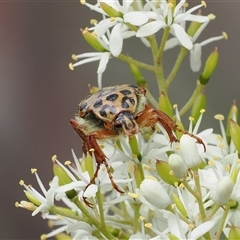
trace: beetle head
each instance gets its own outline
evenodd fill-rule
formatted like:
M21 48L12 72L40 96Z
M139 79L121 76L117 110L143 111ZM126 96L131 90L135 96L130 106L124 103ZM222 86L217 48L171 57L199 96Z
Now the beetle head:
M139 127L132 113L127 111L125 111L120 113L119 114L115 120L114 125L117 126L121 125L124 135L126 135L131 136L139 132Z

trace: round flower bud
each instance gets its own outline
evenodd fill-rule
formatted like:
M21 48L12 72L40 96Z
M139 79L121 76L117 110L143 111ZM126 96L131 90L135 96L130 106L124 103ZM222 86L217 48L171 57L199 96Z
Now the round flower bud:
M185 134L181 137L180 142L180 150L183 158L187 166L187 168L190 168L195 167L199 165L201 161L200 157L198 153L196 142L193 138L188 135Z
M221 206L225 205L229 200L231 196L232 191L234 186L234 184L231 178L227 176L224 176L223 178L218 181L216 185L216 189L213 191L212 192L213 201L217 204Z
M180 179L184 178L186 174L187 168L186 164L182 158L182 157L177 154L171 154L169 158L168 162L173 172L174 176L178 178L179 179Z
M143 196L148 202L150 204L155 207L159 209L165 209L171 204L171 200L168 194L161 184L154 178L148 178L144 180L143 181L140 186L140 189Z
M240 239L240 228L239 228L235 226L231 226L228 237L228 239Z

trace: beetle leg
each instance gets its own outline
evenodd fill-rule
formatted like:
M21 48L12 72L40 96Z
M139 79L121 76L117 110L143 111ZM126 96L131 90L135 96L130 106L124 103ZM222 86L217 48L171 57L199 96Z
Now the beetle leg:
M123 191L119 189L117 185L114 181L111 172L110 168L107 162L107 158L100 147L99 146L96 140L97 139L102 139L116 136L116 132L114 130L110 129L106 129L93 132L87 135L81 130L81 126L78 124L76 120L72 119L71 118L70 123L74 129L82 139L83 141L83 145L82 149L85 154L89 151L90 155L94 154L96 161L97 166L93 176L89 183L86 186L83 192L83 199L86 204L90 207L92 207L92 203L88 202L86 197L84 197L84 194L87 189L90 185L94 184L96 178L97 178L98 174L101 164L104 164L107 170L108 175L111 183L114 189L118 191L120 193L124 193Z
M174 142L178 142L179 140L174 136L172 131L175 130L184 134L186 134L194 138L197 142L198 143L203 145L204 149L204 151L206 151L206 147L202 139L189 132L185 130L183 130L176 124L173 121L168 115L163 112L159 110L155 109L152 108L151 105L146 105L144 110L140 112L136 115L136 120L140 127L147 127L152 125L158 122L161 124L166 131L169 137L171 143Z

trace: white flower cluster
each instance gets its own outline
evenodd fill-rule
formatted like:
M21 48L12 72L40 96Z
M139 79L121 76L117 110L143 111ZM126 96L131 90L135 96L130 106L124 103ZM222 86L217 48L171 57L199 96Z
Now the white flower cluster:
M169 128L164 129L164 119L152 129L158 129L153 133L139 133L131 137L118 136L114 140L106 138L98 141L99 146L107 158L102 165L96 153L97 163L93 152L99 150L94 141L94 149L88 146L87 137L94 137L94 129L90 129L86 138L80 135L85 142L83 147L88 153L79 159L72 150L74 162L67 161L64 165L53 156L53 167L54 177L48 190L44 187L35 169L31 169L36 177L42 193L20 181L25 190L28 201L22 201L15 205L33 211L32 216L41 213L43 218L51 221L54 229L51 233L41 236L41 240L55 236L59 239L192 239L219 239L224 233L227 239L240 239L240 212L238 207L240 199L240 181L238 152L240 148L239 142L240 128L233 117L234 132L230 142L223 127L221 115L216 118L220 120L221 135L214 134L211 128L198 133L203 111L199 110L205 107L206 102L203 91L217 65L218 53L216 47L207 60L192 95L180 111L176 110L175 117L178 128L174 128L175 121L167 122L170 117L166 116L166 124ZM121 0L98 0L94 3L83 0L80 2L103 16L99 22L92 20L93 26L82 31L84 38L96 51L72 56L77 62L69 65L72 70L76 66L99 60L98 72L98 87L102 88L102 75L110 58L115 57L128 63L139 87L145 87L146 97L154 107L172 117L172 105L168 97L168 88L176 75L186 54L190 52L190 66L193 71L199 71L201 66L201 51L203 46L211 42L228 37L224 32L221 36L211 38L197 44L197 39L211 20L216 17L212 14L205 16L201 15L200 8L207 6L203 0L199 5L189 8L185 0L180 0L177 4L175 0ZM144 63L123 54L123 43L126 38L136 38L141 40L145 46L151 49L153 64ZM162 65L163 52L176 46L180 46L179 54L167 78ZM151 71L155 74L159 92L159 102L154 99L147 87L147 82L141 74L141 68ZM191 108L193 109L188 134L176 133L176 138L170 136L171 141L180 138L180 142L169 142L169 132L175 129L182 131L180 117ZM133 117L138 118L138 112L134 110ZM161 29L163 33L161 38L157 39ZM103 124L108 130L103 119L99 119ZM198 121L193 123L193 117Z
M81 3L93 10L101 14L103 19L99 22L93 21L94 26L83 31L83 35L91 33L92 38L87 41L99 51L73 55L74 60L84 59L69 65L72 70L77 66L94 61L99 61L98 72L98 86L102 88L102 75L106 68L110 57L120 57L123 47L123 43L125 39L135 37L141 39L145 46L149 47L151 44L151 37L162 29L167 29L174 37L167 40L164 45L164 50L172 48L178 45L182 46L190 51L190 63L191 69L195 72L199 71L201 66L201 48L208 43L228 37L224 31L221 36L210 38L200 43L196 42L199 36L211 20L215 19L214 15L203 16L199 13L195 14L192 13L204 6L205 8L207 4L203 1L198 5L186 10L187 5L186 0L181 0L176 6L170 1L166 1L146 0L145 5L142 1L126 0L121 1L117 0L98 0L95 5L82 0ZM186 27L186 22L200 23L198 30L191 34Z
M54 230L48 234L42 236L42 240L67 231L73 239L171 239L171 235L178 239L198 239L202 237L209 239L219 239L223 232L228 239L231 226L239 226L240 213L238 205L240 198L240 162L233 144L227 145L226 135L221 122L222 135L215 135L212 129L207 129L197 134L201 119L201 116L192 132L204 141L206 148L205 153L202 145L196 143L194 139L185 134L181 137L180 142L170 144L166 135L155 132L147 142L141 134L137 134L134 142L138 144L132 144L128 138L121 136L117 143L110 141L99 143L108 158L108 163L113 170L112 176L114 180L125 191L125 195L113 190L105 167L102 165L95 183L90 186L84 194L93 204L93 208L87 207L84 203L82 197L83 192L90 179L89 173L92 169L86 168L86 157L95 165L94 158L84 156L79 160L73 152L74 165L66 162L67 167L63 165L54 157L54 165L57 165L70 181L62 185L59 176L54 177L47 191L43 185L35 170L33 170L43 194L38 193L34 188L21 183L25 188L25 194L31 202L21 201L18 206L31 210L34 215L41 212L43 218L53 221ZM66 207L56 207L62 205L57 202L62 201ZM100 231L105 227L107 232Z

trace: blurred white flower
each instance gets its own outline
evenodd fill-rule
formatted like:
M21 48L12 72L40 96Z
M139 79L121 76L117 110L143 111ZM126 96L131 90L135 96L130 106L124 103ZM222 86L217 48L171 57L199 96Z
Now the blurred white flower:
M182 8L186 0L181 0L176 6L172 12L173 5L165 1L161 1L159 7L156 8L152 2L147 1L152 8L152 12L147 11L135 12L129 12L124 15L124 21L140 27L136 34L137 37L144 37L149 36L157 32L163 28L170 27L172 34L177 38L181 45L190 50L193 46L191 38L185 31L182 25L187 21L193 21L203 23L209 20L207 16L202 16L191 14L194 11L202 7L206 3L202 2L201 4L194 7L185 12L183 12Z

